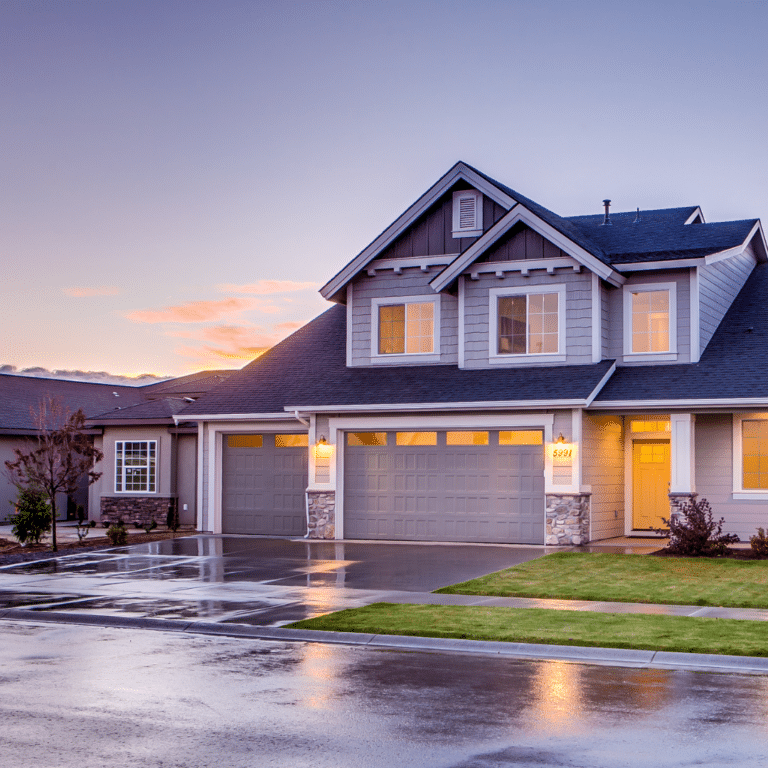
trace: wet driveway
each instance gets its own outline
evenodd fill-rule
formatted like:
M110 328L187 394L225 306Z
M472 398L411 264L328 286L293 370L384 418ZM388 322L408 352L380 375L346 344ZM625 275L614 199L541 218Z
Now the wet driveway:
M202 535L0 567L0 608L27 608L42 611L208 621L275 626L324 613L383 600L403 601L403 594L427 593L439 587L463 581L545 555L544 547L329 542L225 536Z

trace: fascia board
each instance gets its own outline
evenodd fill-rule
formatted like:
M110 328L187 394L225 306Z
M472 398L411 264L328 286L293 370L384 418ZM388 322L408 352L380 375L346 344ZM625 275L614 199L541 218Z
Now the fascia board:
M255 420L284 420L287 418L284 412L276 413L241 413L219 414L180 414L173 417L176 424L187 422L205 422Z
M102 419L88 420L86 424L100 427L113 426L168 426L177 423L170 417L158 418L143 419L139 418L107 419Z
M610 266L601 261L551 226L522 205L518 203L492 228L443 271L430 282L430 286L438 293L443 290L490 246L519 222L523 222L603 279L616 286L623 285L626 280Z
M758 253L758 261L762 255L764 261L768 255L765 238L759 219L752 228L747 236L741 244L741 245L708 255L705 259L707 265L713 264L741 254L748 246L755 236L759 236L759 242L762 247L762 254Z
M657 270L687 268L704 266L710 257L703 258L693 258L650 262L628 263L624 264L622 263L614 264L614 268L622 272L635 272Z
M507 210L517 202L463 163L458 163L413 204L365 249L324 286L320 290L321 295L329 301L351 279L408 227L459 180L465 180Z
M636 400L614 401L595 401L589 406L590 410L623 409L653 409L653 410L674 408L679 409L702 408L712 408L725 409L731 411L743 408L764 407L768 406L768 397L764 398L711 398L676 400L669 399L663 400Z
M453 403L415 403L381 404L297 406L286 406L286 411L292 411L297 410L310 413L391 412L444 411L469 410L516 410L582 408L586 406L586 399L560 400L555 400L457 402Z
M703 224L705 223L705 219L701 208L697 206L690 216L688 217L684 223L684 225L688 225L695 220L697 216L701 218Z
M594 400L614 373L616 369L616 362L614 361L612 365L600 381L587 399L585 407L589 407Z

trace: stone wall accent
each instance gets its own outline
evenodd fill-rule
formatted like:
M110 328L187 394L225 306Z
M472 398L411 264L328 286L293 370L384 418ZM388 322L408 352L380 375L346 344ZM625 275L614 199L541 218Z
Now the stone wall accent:
M308 491L309 514L308 527L308 539L335 539L335 491Z
M101 497L100 518L102 523L115 523L118 519L122 519L126 526L132 526L136 521L143 525L150 523L154 519L158 525L166 525L168 512L176 507L178 503L178 499L174 497L159 497L155 496L147 497L126 496L122 497Z
M676 503L685 504L691 500L697 498L698 494L694 492L672 492L668 494L670 505L670 520L679 518L683 515L677 508Z
M590 494L546 494L546 545L565 546L578 546L586 544L589 539Z

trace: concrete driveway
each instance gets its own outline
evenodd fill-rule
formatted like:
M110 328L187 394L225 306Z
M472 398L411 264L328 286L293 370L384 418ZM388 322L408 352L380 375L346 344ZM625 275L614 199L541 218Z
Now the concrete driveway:
M0 608L29 608L41 612L51 611L93 615L123 615L138 618L156 618L276 626L303 618L378 601L426 601L431 590L544 556L544 546L440 545L400 543L313 541L230 536L199 535L9 566L0 568Z

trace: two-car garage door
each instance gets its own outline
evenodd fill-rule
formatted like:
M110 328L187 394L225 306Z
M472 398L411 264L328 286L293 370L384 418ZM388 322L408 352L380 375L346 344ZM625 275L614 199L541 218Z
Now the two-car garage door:
M523 543L544 543L544 461L542 432L537 430L492 431L350 432L346 434L344 462L344 529L346 538Z

